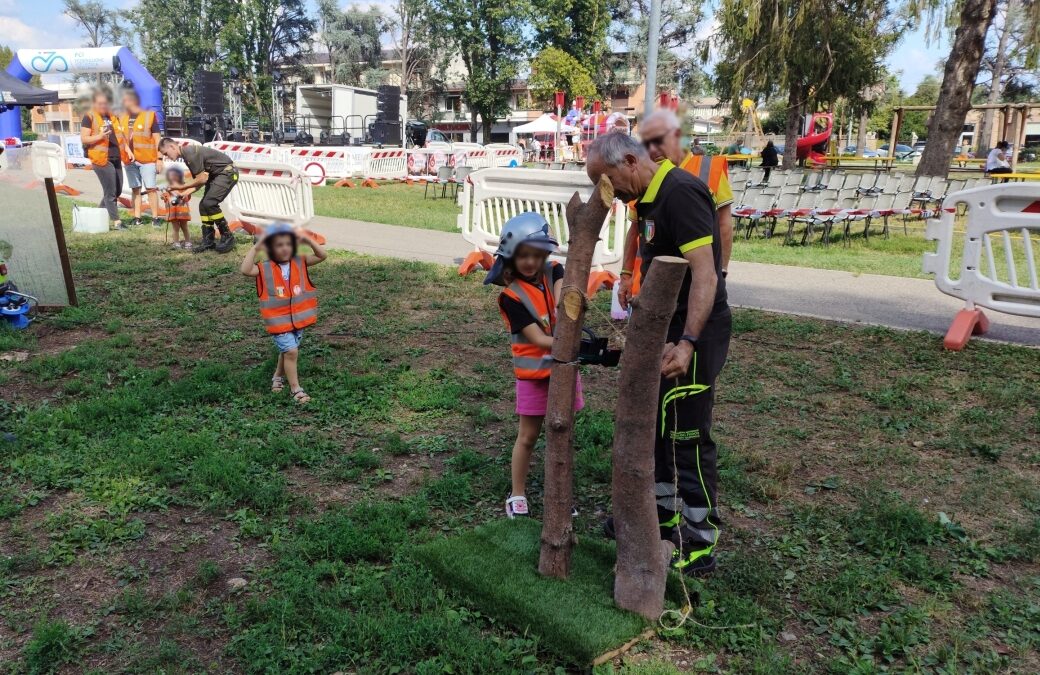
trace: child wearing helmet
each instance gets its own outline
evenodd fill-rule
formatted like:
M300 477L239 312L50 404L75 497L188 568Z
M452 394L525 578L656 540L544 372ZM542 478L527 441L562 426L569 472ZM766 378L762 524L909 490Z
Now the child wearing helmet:
M531 455L542 429L546 408L552 359L551 351L556 320L556 304L561 290L564 271L563 266L549 259L549 254L557 249L558 243L550 234L548 223L539 213L529 212L512 217L504 226L494 263L484 283L505 286L498 299L499 308L510 334L514 372L516 379L516 411L519 417L519 430L512 450L511 473L512 489L505 502L506 517L512 518L530 515L526 494L526 481L530 466ZM579 378L577 386L575 409L580 410L584 406Z
M167 220L172 225L173 248L190 250L192 246L189 236L188 225L191 217L189 204L190 200L190 193L182 194L177 190L184 185L184 175L182 170L175 166L167 169L165 175L167 186L163 193L163 199L167 208Z
M276 369L272 379L272 392L282 392L287 380L294 400L300 405L312 400L300 385L298 375L298 352L304 329L316 323L317 313L317 294L309 275L309 268L327 259L327 252L304 231L283 223L270 226L249 251L243 260L239 270L243 275L255 278L262 319L279 352ZM298 255L297 244L305 244L313 250L310 255ZM267 259L257 263L256 258L261 251L266 251Z

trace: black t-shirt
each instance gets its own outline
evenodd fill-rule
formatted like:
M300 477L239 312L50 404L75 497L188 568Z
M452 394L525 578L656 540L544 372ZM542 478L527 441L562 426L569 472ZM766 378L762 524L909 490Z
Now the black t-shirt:
M217 150L199 145L188 145L181 148L181 156L190 173L195 177L205 171L212 177L222 172L233 164L233 160L225 154Z
M538 321L519 301L503 293L499 297L499 306L507 317L511 333L521 333L525 327ZM564 266L560 264L552 265L551 280L553 284L562 279L564 275ZM540 280L535 286L544 291Z
M652 259L658 256L670 256L683 257L686 252L705 245L711 245L718 282L714 303L708 322L729 312L725 282L721 272L721 238L711 191L701 180L685 171L674 168L664 173L668 166L662 165L644 196L636 205L639 227L643 277L645 281ZM671 338L675 328L681 330L686 318L692 278L691 271L687 270L678 298L669 333Z
M108 116L106 119L113 122L108 135L108 156L111 161L120 160L120 155L119 148L115 130L117 121L114 116ZM88 129L93 133L100 131L93 128L93 114L88 114L83 117L81 121L81 126Z

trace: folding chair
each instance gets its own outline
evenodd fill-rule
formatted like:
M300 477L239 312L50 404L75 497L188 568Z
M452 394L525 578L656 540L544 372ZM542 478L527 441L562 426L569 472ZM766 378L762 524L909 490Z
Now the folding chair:
M435 181L427 181L424 190L424 199L426 199L431 182L434 186L434 198L437 198L437 188L441 186L441 197L445 196L448 183L451 181L455 168L445 165L438 167Z
M455 176L450 180L454 191L453 196L457 200L460 188L465 185L466 181L471 173L473 172L474 168L469 166L464 165L455 167Z
M741 219L747 219L748 223L745 234L745 239L749 239L753 230L766 212L772 208L776 196L766 192L761 188L750 187L745 191L742 205L731 212L736 219L738 227Z

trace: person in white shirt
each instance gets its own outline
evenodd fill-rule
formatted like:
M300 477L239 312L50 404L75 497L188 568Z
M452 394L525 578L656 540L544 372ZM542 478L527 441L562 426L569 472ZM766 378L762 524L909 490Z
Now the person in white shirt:
M1004 174L1013 172L1012 171L1006 155L1011 145L1007 141L1003 140L998 142L996 146L988 154L985 166L985 172L991 174Z

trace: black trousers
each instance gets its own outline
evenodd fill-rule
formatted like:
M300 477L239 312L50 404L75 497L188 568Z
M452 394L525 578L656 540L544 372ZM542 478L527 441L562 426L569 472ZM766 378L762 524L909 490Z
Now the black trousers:
M681 528L683 556L709 555L717 543L721 527L717 498L717 449L711 433L715 381L726 361L730 341L732 318L728 309L724 314L710 319L698 341L689 372L680 378L662 379L660 383L655 454L655 492L662 536L674 539L675 528ZM669 331L668 341L675 342L682 335L682 324L675 321Z
M227 198L233 188L237 185L238 176L237 172L220 173L210 177L205 186L203 196L199 204L199 209L201 220L204 225L215 226L226 223L220 204Z
M107 209L110 221L116 221L120 220L118 199L121 195L123 187L123 176L122 165L119 158L110 158L108 164L101 167L94 165L93 170L103 188L103 195L98 207Z

